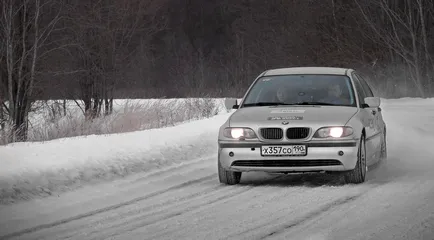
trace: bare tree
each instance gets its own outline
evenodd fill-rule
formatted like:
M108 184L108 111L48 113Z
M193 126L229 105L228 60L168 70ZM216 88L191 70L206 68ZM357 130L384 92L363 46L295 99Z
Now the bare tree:
M158 19L157 15L166 2L162 1L152 0L141 1L137 0L129 1L120 1L110 0L94 2L83 1L76 5L71 7L74 27L74 39L80 46L78 55L80 68L86 69L86 73L80 75L80 98L84 101L86 117L91 118L96 117L101 113L110 114L113 106L113 99L115 87L117 82L126 82L122 70L132 63L131 59L135 54L136 49L140 46L140 38L151 36L165 27L164 21Z
M367 3L363 3L359 0L355 1L365 21L369 25L373 32L380 40L378 43L391 50L395 59L400 59L406 64L412 80L418 91L419 95L423 97L429 93L430 78L426 78L432 70L432 63L430 55L428 51L427 30L426 22L429 17L429 12L434 9L422 7L426 1L422 0L404 0L400 1L374 0Z
M6 74L7 79L6 84L7 92L9 124L11 125L13 130L11 141L24 141L27 137L27 128L28 114L30 110L33 99L37 77L36 73L38 66L39 55L43 53L46 41L55 28L56 25L60 18L59 14L50 15L43 13L48 9L53 8L54 1L34 0L4 0L1 4L0 35L1 42L5 42L5 48L3 58L5 62Z

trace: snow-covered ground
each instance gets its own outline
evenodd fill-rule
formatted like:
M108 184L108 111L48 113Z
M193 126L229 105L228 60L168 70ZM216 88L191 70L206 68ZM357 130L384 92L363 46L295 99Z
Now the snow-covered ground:
M86 172L90 169L122 169L121 163L138 163L138 169L149 171L95 186L86 186L78 190L7 206L0 207L0 237L15 237L19 239L206 239L316 239L320 240L343 239L433 239L434 233L434 149L434 99L398 99L394 100L382 100L383 114L388 127L388 164L368 172L368 182L358 185L339 185L333 176L312 174L280 176L257 173L244 174L239 186L223 186L218 183L216 172L216 136L218 128L230 114L222 114L206 120L196 121L169 128L109 136L65 139L39 144L21 144L1 148L0 153L19 157L24 161L5 165L22 176L29 172L40 176L44 169L51 169L49 176L69 176L58 169L80 169ZM31 158L46 159L46 164L32 164ZM4 170L2 165L1 175L13 176L10 172ZM175 140L174 136L184 136L179 140Z
M127 133L106 135L92 135L57 139L45 142L31 142L10 144L5 146L0 146L0 203L12 202L17 199L24 199L39 195L49 195L55 191L62 191L79 186L86 182L96 182L137 172L147 172L171 164L179 163L209 154L213 154L216 150L216 125L228 118L228 112L224 105L224 99L214 99L215 103L210 110L220 113L213 118L200 120L189 120L182 124L176 126L152 129ZM148 100L133 100L129 104L167 104L169 109L186 101L178 99L159 100L152 99ZM33 115L33 121L40 117L39 122L45 122L47 112L42 111ZM114 103L115 111L123 111L117 106L126 106L121 100ZM68 111L79 111L78 107L69 101ZM192 117L184 117L188 119Z

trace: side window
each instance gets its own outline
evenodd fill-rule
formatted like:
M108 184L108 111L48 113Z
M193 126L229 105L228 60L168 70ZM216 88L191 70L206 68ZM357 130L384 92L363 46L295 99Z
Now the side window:
M365 104L364 99L366 97L366 93L365 95L364 90L359 80L355 74L353 72L352 75L354 82L357 94L359 99L360 105Z
M359 80L362 86L367 97L373 97L374 95L371 89L367 83L359 74L355 74Z

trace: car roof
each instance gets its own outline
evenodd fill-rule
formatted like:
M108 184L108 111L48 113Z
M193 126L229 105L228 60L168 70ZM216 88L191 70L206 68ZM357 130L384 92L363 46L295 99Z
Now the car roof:
M341 75L347 75L347 72L352 69L347 68L327 67L293 67L289 68L285 68L271 69L264 72L263 76L280 75L301 74L320 74Z

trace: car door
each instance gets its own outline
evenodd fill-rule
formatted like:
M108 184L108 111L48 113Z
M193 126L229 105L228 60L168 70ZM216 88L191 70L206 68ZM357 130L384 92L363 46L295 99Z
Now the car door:
M377 109L370 107L365 103L364 98L370 94L366 93L357 75L353 71L352 75L355 86L358 96L360 104L360 113L361 119L365 128L366 136L365 135L366 151L366 155L367 165L372 165L375 161L376 143L375 138L376 140L376 128L375 123L376 119Z
M372 140L372 142L374 145L375 152L374 157L376 161L379 160L379 155L381 151L381 135L383 132L384 127L383 123L382 112L381 106L376 108L370 108L373 110L371 110L374 115L374 136ZM358 78L360 81L365 93L366 93L367 97L374 97L374 96L373 92L368 84L365 80L360 74L356 73L355 73Z

